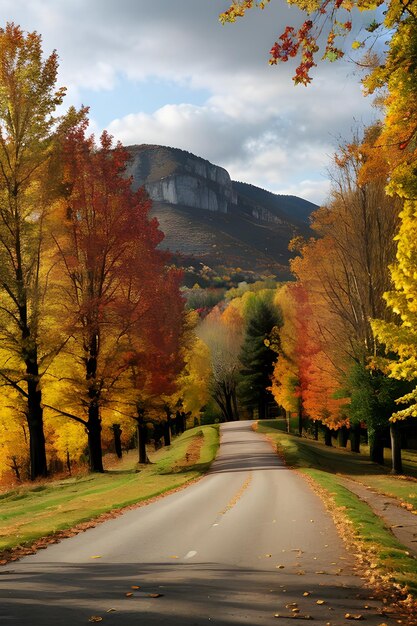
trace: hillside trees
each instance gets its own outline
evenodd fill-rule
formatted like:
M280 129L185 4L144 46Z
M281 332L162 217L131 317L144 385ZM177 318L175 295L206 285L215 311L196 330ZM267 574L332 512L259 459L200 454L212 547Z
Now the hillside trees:
M56 140L77 117L74 111L64 118L54 116L56 108L63 102L65 88L56 89L58 62L55 52L43 61L41 39L37 33L24 33L17 25L9 24L0 30L0 330L1 348L0 377L2 384L12 387L24 399L30 450L30 470L32 479L47 475L47 468L43 422L41 377L49 351L54 352L53 339L48 338L50 327L44 324L43 295L47 282L47 274L44 264L45 249L48 244L45 226L54 191L50 176Z

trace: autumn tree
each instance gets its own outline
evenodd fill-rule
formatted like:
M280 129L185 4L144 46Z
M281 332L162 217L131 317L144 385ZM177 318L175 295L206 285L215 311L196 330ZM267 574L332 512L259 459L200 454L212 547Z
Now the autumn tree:
M11 387L3 387L1 397L0 430L1 434L0 443L0 476L4 476L10 473L19 482L27 478L30 469L27 425L25 399L20 393Z
M278 25L283 29L270 50L269 64L276 65L293 59L299 61L293 79L295 84L307 85L312 81L311 72L317 65L318 59L334 62L345 56L346 49L344 41L352 30L355 10L370 12L369 22L362 37L353 41L351 45L350 56L355 51L362 52L367 46L371 47L377 35L384 33L384 29L401 30L405 22L417 19L412 0L404 0L403 2L378 0L289 0L285 3L279 0L281 4L295 5L308 17L300 26ZM233 0L229 8L220 15L220 20L223 24L232 23L245 16L247 11L254 8L265 9L272 0ZM384 4L388 6L384 14L386 18L379 22L379 14L375 11ZM393 48L393 41L389 46Z
M195 335L189 338L185 348L184 359L185 364L178 381L179 385L180 395L183 401L183 408L185 412L195 416L199 415L202 409L207 403L209 399L209 389L211 369L210 366L210 354L209 349L205 342Z
M278 358L275 363L271 380L271 392L276 402L285 411L288 432L290 427L290 418L293 413L298 416L298 432L301 437L303 425L302 388L302 372L308 361L308 357L311 352L311 344L307 341L306 326L311 313L307 300L307 294L300 283L291 283L279 288L273 302L282 312L283 322L279 332Z
M230 307L222 313L217 306L203 321L197 330L199 338L203 340L209 349L212 375L211 386L211 393L213 398L218 405L225 421L233 421L238 419L237 400L237 388L240 366L239 355L243 334L243 320L238 311Z
M51 182L51 171L56 140L77 117L74 111L64 118L55 116L56 109L62 102L66 89L56 87L58 60L55 52L43 60L41 37L35 32L25 34L17 25L10 24L0 30L0 295L0 326L1 348L0 377L3 384L10 386L24 398L29 439L31 479L47 475L43 419L41 378L49 352L53 353L56 346L47 343L46 336L51 329L44 323L43 298L47 280L47 272L44 262L44 254L47 241L45 226L54 190Z
M63 331L70 337L52 373L60 380L61 403L50 400L48 408L73 419L84 425L87 430L91 470L103 471L101 445L102 411L116 391L118 382L131 363L132 337L136 335L139 320L149 313L154 305L162 305L152 291L158 286L151 281L155 276L161 281L168 277L162 276L163 264L159 263L156 268L153 259L157 254L156 247L163 237L155 220L148 220L150 202L142 189L135 193L131 191L130 180L123 176L128 153L119 145L113 146L111 138L104 132L97 147L93 137L85 137L85 123L68 133L63 149L65 199L59 203L61 222L56 222L53 233L56 249L56 262L51 275L56 278L55 297L66 320ZM63 388L65 380L70 386L64 398ZM59 373L68 369L68 377ZM150 326L148 336L155 331Z
M388 176L388 164L383 155L376 153L374 146L380 141L381 127L367 129L363 142L354 141L341 147L335 156L332 174L332 189L329 203L315 212L312 225L320 238L314 239L302 246L302 256L293 262L293 270L312 296L315 310L321 303L325 306L317 318L318 328L324 353L348 381L347 387L359 378L347 376L350 368L367 368L369 358L381 353L381 347L371 328L370 319L376 316L388 318L390 314L385 305L383 295L390 285L388 265L395 255L394 237L399 219L400 203L386 195L385 187ZM381 463L383 456L383 430L388 427L388 422L383 426L379 415L375 415L375 424L372 423L372 415L368 413L368 420L372 460ZM360 422L363 413L356 415L354 402L349 411L352 422ZM339 378L339 386L347 385L335 371L332 377ZM371 375L379 376L375 370Z
M417 360L416 316L417 286L417 175L415 164L417 152L417 68L413 61L417 47L417 16L413 8L413 3L406 3L403 8L403 19L398 23L398 8L392 3L386 19L395 30L385 64L377 69L367 82L370 89L386 86L388 91L386 99L386 119L380 142L387 152L390 169L389 193L402 199L404 203L400 216L401 220L396 240L397 244L396 258L390 268L393 285L385 294L386 303L395 316L392 320L381 319L373 321L373 329L379 340L385 344L388 352L397 357L385 364L391 377L408 382L413 389L397 399L398 405L391 418L391 435L395 451L393 458L398 461L394 471L401 471L398 423L407 418L417 416L416 364Z

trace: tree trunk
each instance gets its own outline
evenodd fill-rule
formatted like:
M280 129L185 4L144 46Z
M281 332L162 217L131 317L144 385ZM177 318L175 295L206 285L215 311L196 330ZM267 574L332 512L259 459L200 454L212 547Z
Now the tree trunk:
M319 437L319 423L316 419L314 422L314 440L317 441L318 441Z
M11 468L14 472L17 480L19 481L17 482L21 482L21 479L19 467L17 463L17 460L15 456L12 456L11 461L12 459L12 463Z
M258 399L258 418L259 420L264 418L264 405L262 400L262 396L260 395Z
M99 337L98 330L90 334L88 356L86 363L86 378L88 385L89 406L88 407L88 419L87 426L90 469L93 472L98 472L103 473L101 433L102 427L99 406L99 399L100 393L97 387L96 381Z
M138 408L137 426L138 448L139 464L145 464L149 463L146 450L147 436L147 431L144 419L144 411L139 409Z
M402 474L403 472L402 460L401 449L401 435L400 430L398 424L395 422L390 424L391 449L392 453L392 467L391 474Z
M348 431L346 427L347 426L342 426L342 427L338 429L337 433L338 437L338 446L344 448L346 448L348 439Z
M384 465L384 448L382 440L381 433L377 430L372 429L372 431L368 426L368 438L370 450L370 460L375 463L382 465Z
M298 433L300 437L302 436L303 426L302 407L301 400L299 397L298 402Z
M324 426L324 433L325 445L331 447L332 447L332 436L330 428L328 426Z
M238 411L237 398L236 389L235 387L232 391L232 404L233 408L234 420L237 421L239 420L239 415Z
M232 401L232 394L229 390L225 395L225 406L228 419L228 421L234 421L234 415Z
M102 428L101 423L101 419L99 415L99 408L96 401L92 401L89 406L87 427L88 435L89 460L90 470L93 472L103 473L104 471L102 460L102 455L101 432Z
M66 465L68 472L68 473L71 477L72 472L71 471L71 461L69 452L67 449L66 454Z
M170 422L171 420L167 418L164 422L163 429L164 446L170 446L171 444L171 433Z
M284 409L284 414L286 422L286 429L287 433L290 433L290 424L291 412Z
M121 459L122 457L122 451L121 436L122 430L120 424L114 423L112 426L114 441L115 452L118 458Z
M28 376L27 389L27 420L29 433L30 465L30 477L32 481L38 478L47 476L47 466L44 431L43 426L43 411L41 401L41 391L39 385L39 377L37 357L37 351L35 347L26 358L26 371Z
M358 453L360 453L360 438L361 428L359 423L352 425L350 431L350 436L351 452Z

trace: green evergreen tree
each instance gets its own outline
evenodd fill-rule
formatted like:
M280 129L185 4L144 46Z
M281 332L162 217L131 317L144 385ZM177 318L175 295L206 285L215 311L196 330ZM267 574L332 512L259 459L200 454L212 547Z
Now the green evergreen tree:
M282 325L282 317L279 311L269 302L261 299L256 299L251 307L247 321L245 336L239 358L242 366L240 373L240 380L238 386L238 395L242 404L253 413L256 408L260 419L267 417L267 405L274 400L270 390L272 373L277 356L275 348L272 347L274 330Z

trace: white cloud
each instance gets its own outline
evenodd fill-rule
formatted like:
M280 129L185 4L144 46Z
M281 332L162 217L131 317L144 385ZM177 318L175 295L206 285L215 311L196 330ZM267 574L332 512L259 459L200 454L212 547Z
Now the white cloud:
M0 20L17 22L26 30L38 30L43 36L45 53L57 48L61 60L60 82L68 86L67 104L88 104L84 94L94 92L97 98L102 92L109 102L109 130L125 143L159 143L189 150L227 168L233 177L277 191L286 191L321 201L327 189L323 176L328 158L339 136L348 136L355 120L369 120L370 105L362 98L357 77L352 76L352 67L342 63L317 67L313 84L309 88L294 87L291 81L293 66L270 67L267 63L268 51L276 37L287 23L300 19L300 12L280 2L271 3L265 11L250 11L244 20L222 27L218 21L218 13L228 7L229 0L91 0L20 0L16 2L5 0L0 5ZM207 92L209 96L197 105L186 102L172 105L168 86L165 106L156 106L154 112L146 114L133 102L126 102L127 115L115 120L111 110L111 94L123 89L128 81L139 81L146 92L148 78ZM92 108L93 128L99 127Z

